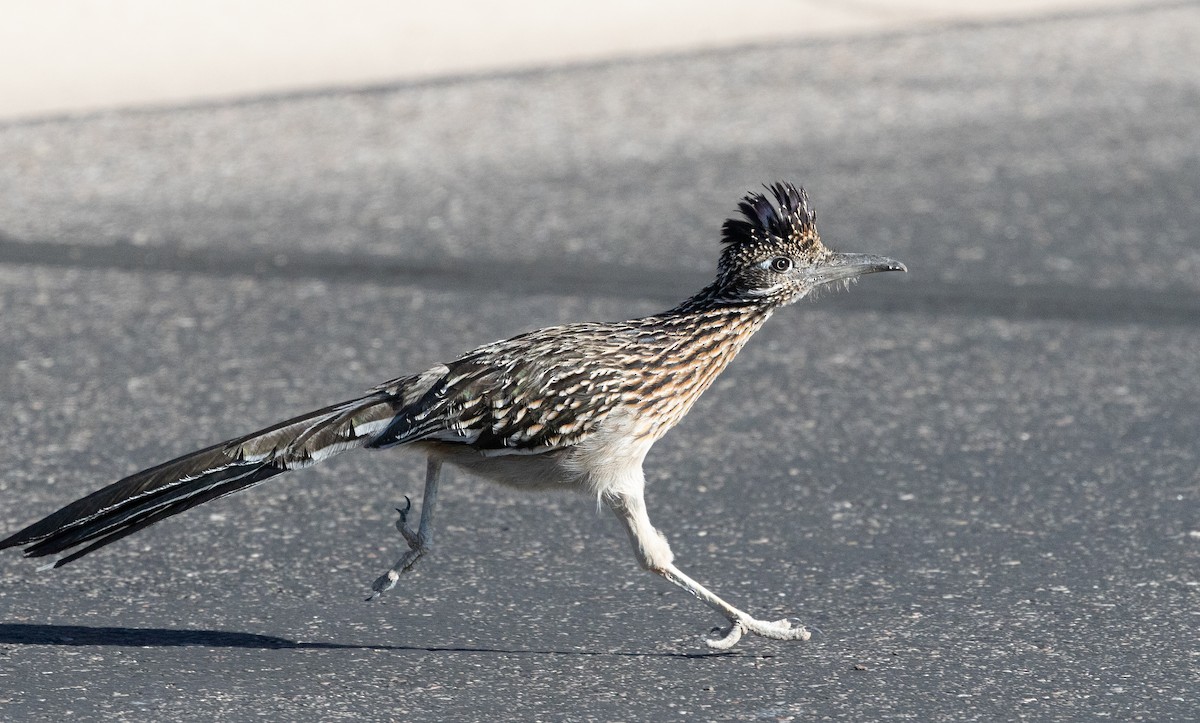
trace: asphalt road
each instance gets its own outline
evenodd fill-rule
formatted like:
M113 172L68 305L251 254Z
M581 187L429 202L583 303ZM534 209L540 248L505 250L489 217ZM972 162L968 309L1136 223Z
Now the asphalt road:
M1 421L0 527L10 530L134 469L337 399L494 339L553 322L642 315L678 301L706 281L717 255L717 230L741 194L761 182L787 178L808 186L830 247L890 254L910 267L778 313L648 461L649 505L687 572L760 616L795 616L821 633L802 645L747 639L729 654L709 654L700 638L719 618L637 567L615 522L582 497L524 497L457 474L444 488L441 539L434 558L383 600L362 602L370 582L400 551L391 506L420 489L421 461L393 453L353 454L190 512L53 574L10 554L0 567L0 715L3 719L652 719L1194 720L1200 688L1200 184L1200 5L1167 2L1126 11L776 46L502 76L0 126L0 311Z

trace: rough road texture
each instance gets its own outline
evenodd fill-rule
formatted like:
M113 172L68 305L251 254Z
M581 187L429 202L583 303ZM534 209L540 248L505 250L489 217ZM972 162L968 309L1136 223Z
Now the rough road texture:
M751 641L733 655L707 655L695 633L696 604L633 568L618 526L587 499L521 497L460 476L445 485L437 556L393 597L366 605L360 597L397 551L391 505L420 490L418 459L359 454L192 512L56 574L9 556L0 566L0 716L9 719L322 717L660 719L669 716L727 719L1179 719L1194 715L1198 680L1200 344L1200 75L1193 60L1200 8L1179 2L1124 12L795 45L350 93L0 126L0 363L5 369L0 525L7 530L148 463L357 392L376 382L527 328L568 320L622 318L667 307L710 276L720 226L739 194L761 181L787 177L809 187L830 246L886 253L909 264L910 275L780 312L646 463L655 518L693 574L765 616L794 615L823 633L804 645Z

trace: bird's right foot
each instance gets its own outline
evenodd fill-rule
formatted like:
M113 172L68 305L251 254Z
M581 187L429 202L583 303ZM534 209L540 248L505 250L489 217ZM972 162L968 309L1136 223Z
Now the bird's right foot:
M771 639L782 640L795 640L806 641L811 638L811 633L807 628L788 619L783 619L775 621L764 621L748 616L736 620L732 620L729 628L721 638L710 638L705 641L710 648L721 650L727 650L733 647L741 638L747 632Z

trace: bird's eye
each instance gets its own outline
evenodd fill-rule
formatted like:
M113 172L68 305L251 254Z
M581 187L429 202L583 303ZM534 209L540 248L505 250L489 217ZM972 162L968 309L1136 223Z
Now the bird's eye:
M770 262L770 269L775 272L780 273L784 273L790 271L793 266L793 261L787 257L775 257Z

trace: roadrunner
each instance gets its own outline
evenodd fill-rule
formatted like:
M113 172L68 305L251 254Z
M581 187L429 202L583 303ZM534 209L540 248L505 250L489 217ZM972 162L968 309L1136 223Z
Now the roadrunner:
M419 523L415 529L407 522L411 503L401 510L396 526L409 548L393 567L373 583L371 598L392 588L431 548L441 469L445 463L509 486L531 490L568 488L595 496L613 511L628 535L639 563L709 605L730 622L722 637L706 641L713 648L728 649L747 632L779 640L807 640L811 633L788 620L761 621L721 599L675 566L668 542L651 524L644 500L643 460L653 443L681 420L702 393L776 309L799 300L820 287L876 272L907 269L899 262L880 256L831 252L821 243L805 191L781 182L767 188L772 197L752 192L738 204L743 217L726 220L716 280L689 299L664 313L623 322L571 324L540 329L477 348L450 362L384 383L361 396L186 455L132 475L71 503L0 542L0 548L24 545L26 557L70 552L49 567L59 567L161 520L291 470L307 467L350 448L408 447L426 455L427 470Z

